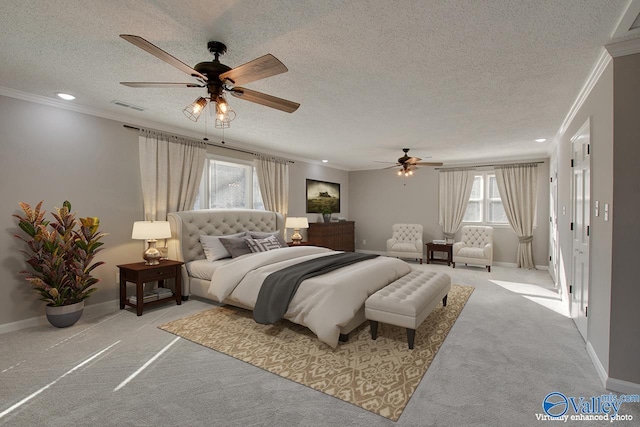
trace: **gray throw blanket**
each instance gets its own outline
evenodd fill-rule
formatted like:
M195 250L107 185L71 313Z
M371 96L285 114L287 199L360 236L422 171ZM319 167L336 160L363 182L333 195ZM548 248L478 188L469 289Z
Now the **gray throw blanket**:
M259 292L253 313L255 321L262 324L272 324L282 319L288 308L289 304L296 292L301 282L309 278L324 274L342 267L377 257L376 255L347 252L317 258L284 268L267 276L264 281Z

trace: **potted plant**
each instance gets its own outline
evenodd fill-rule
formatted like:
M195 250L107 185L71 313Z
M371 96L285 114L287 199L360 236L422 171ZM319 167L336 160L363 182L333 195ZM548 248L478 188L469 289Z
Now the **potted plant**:
M100 281L91 275L92 271L105 262L93 262L94 257L102 248L103 242L99 241L107 234L98 231L99 219L95 217L75 219L75 213L71 213L71 204L66 200L61 208L56 208L56 213L51 213L54 219L51 223L44 218L46 212L41 210L42 200L34 209L28 203L20 203L24 216L13 214L18 220L19 227L27 236L14 235L25 242L28 250L21 251L28 257L27 264L32 268L21 272L46 303L47 318L52 325L58 327L65 327L73 325L81 317L84 306L84 300L96 290L93 286Z
M330 208L326 207L322 208L321 212L323 219L324 222L329 223L331 220L332 211Z

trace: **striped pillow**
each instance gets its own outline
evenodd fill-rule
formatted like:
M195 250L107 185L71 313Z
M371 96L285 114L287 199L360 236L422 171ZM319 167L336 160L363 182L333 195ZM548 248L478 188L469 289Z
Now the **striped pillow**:
M252 239L248 237L244 238L252 253L261 252L265 252L267 251L282 248L278 240L275 236L270 236L263 239Z

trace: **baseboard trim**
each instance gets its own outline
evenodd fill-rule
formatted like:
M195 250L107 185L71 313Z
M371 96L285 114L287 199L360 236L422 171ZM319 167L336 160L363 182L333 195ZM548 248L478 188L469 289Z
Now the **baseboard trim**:
M608 378L605 387L609 390L615 391L620 393L629 394L633 394L640 395L640 384L628 382L629 381L620 380L612 378Z
M493 264L494 266L512 268L517 268L517 264L515 263L499 262L495 262L494 260Z
M360 249L356 249L355 252L366 254L372 254L377 255L386 256L386 252L380 251L368 250ZM516 263L498 262L493 261L493 266L512 268L518 268ZM536 265L535 268L539 270L548 270L548 266L542 265Z
M590 342L587 342L586 347L588 353L604 386L606 389L620 393L631 394L640 394L640 384L630 382L609 377L605 369L594 350Z
M49 325L46 315L42 315L18 321L0 325L0 334L18 331L24 329L34 327ZM119 300L115 299L101 303L88 305L85 305L83 315L98 316L112 312L119 307Z
M587 352L595 367L598 375L600 377L602 384L606 387L607 382L608 378L608 374L606 370L600 361L597 355L590 342L587 342L586 345Z

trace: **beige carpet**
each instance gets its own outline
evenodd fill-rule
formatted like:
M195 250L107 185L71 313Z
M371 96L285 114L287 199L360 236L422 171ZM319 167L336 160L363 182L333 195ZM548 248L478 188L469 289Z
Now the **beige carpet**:
M235 308L219 307L162 325L162 329L245 362L358 406L392 420L397 421L474 289L470 286L453 285L448 297L447 307L438 306L429 316L416 332L414 351L407 348L406 329L380 323L377 341L371 340L368 322L351 333L348 343L341 343L334 349L320 342L314 334L306 328L284 320L274 325L255 324L250 311Z

